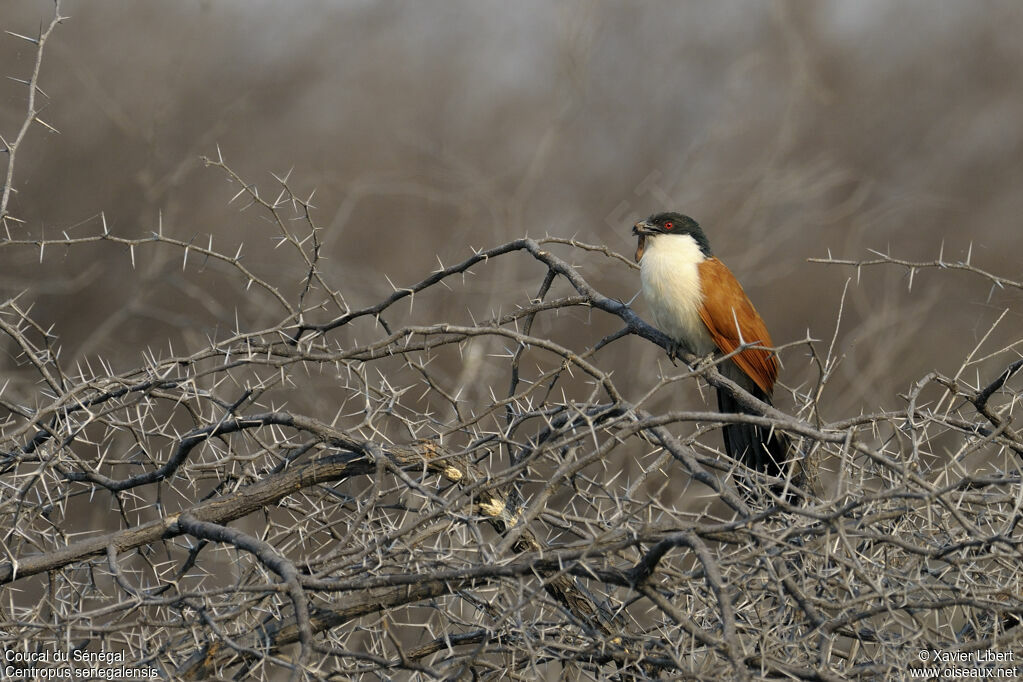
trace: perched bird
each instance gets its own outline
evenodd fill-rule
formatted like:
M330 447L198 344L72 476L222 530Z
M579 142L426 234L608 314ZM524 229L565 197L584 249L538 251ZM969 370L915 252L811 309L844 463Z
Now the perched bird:
M669 352L673 359L681 347L701 357L717 351L729 354L745 343L769 348L773 344L763 321L732 272L712 254L706 235L696 221L678 213L671 212L654 215L633 225L633 234L638 237L636 260L640 263L643 295L651 310L656 326L677 344ZM723 427L724 446L730 456L761 472L777 476L787 456L788 438L763 426L735 423ZM760 348L747 348L723 363L719 369L727 377L764 402L770 403L778 371L778 362L773 352ZM717 389L719 410L728 413L748 413L726 389Z

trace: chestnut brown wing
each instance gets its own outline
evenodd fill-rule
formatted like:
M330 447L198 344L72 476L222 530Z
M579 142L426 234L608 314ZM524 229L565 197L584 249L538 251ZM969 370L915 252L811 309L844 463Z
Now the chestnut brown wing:
M774 346L764 323L738 281L728 268L716 258L709 258L698 265L703 296L703 304L700 310L700 316L718 347L724 353L731 353L742 343L754 343L769 347ZM759 349L746 349L732 359L769 397L772 393L778 372L778 360L772 352Z

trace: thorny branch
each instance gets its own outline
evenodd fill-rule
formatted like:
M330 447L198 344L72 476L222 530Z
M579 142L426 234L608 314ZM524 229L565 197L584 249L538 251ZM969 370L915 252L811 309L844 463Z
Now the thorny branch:
M543 264L548 272L538 298L501 317L473 324L393 325L358 345L331 343L330 336L361 315L381 315L403 296L399 292L365 312L317 324L315 335L243 331L182 356L159 359L123 374L68 374L44 348L51 340L13 301L4 308L3 328L53 394L33 409L7 407L4 465L7 564L0 565L0 581L18 584L61 576L47 608L67 613L61 631L79 633L139 610L167 623L158 636L145 627L110 630L109 640L146 650L168 678L252 673L259 662L307 675L319 665L353 674L444 676L455 670L540 669L556 660L598 673L640 677L671 670L704 676L722 660L738 679L780 674L822 678L875 675L921 647L1007 645L1018 638L1019 474L1011 455L1021 446L1014 433L989 419L1017 399L1012 383L1019 361L977 390L936 376L934 382L976 409L972 415L910 399L908 410L812 424L741 396L763 416L646 409L657 394L693 377L728 387L714 364L696 358L628 400L599 361L596 337L575 348L529 333L536 318L585 305L619 319L626 333L601 347L636 337L667 342L625 305L596 291L572 265L537 241L523 238L443 269L412 289L420 293L473 265L520 253ZM806 490L798 505L769 497L767 481L712 451L710 433L727 421L752 421L784 430L824 464L834 491ZM510 390L438 422L429 405L453 400L439 359L483 338L509 342ZM338 425L286 411L254 412L282 370L297 381L311 367L332 367L341 396L369 401ZM982 471L935 465L897 445L910 432L957 435L960 452L984 452L993 464ZM71 528L55 538L52 519L67 519L84 491L120 507L123 528L73 540ZM703 510L686 510L684 494L665 506L642 481L666 472L684 489L720 502ZM60 586L103 574L92 582L110 595L104 608L74 608ZM640 466L637 482L605 475L604 463L626 455ZM368 385L365 366L388 362L387 383ZM430 645L416 635L414 608L433 604L424 622ZM233 546L235 570L220 579L213 566ZM168 426L179 411L193 423L187 431ZM941 563L944 571L917 573L921 561ZM18 622L28 622L38 606L21 605ZM242 386L240 396L200 386ZM131 461L132 444L143 444L141 466ZM550 295L559 280L569 283L571 293ZM205 498L185 505L204 480ZM427 387L412 398L403 381ZM188 535L208 542L181 544Z
M31 73L27 80L10 77L26 86L26 115L13 140L9 141L0 136L0 143L8 156L0 202L0 222L6 230L9 228L8 221L21 222L9 214L8 208L13 189L16 156L33 123L38 123L49 130L57 132L39 117L39 111L37 107L38 95L45 95L39 86L39 77L47 41L56 27L67 18L61 15L60 2L56 1L53 17L47 26L35 37L23 35L5 30L6 34L34 45L36 54Z

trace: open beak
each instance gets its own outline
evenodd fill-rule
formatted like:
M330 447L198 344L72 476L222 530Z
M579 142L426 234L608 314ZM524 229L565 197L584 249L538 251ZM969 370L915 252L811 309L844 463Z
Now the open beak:
M655 226L645 220L635 223L632 229L632 233L637 236L655 234L656 232Z
M655 234L656 230L652 224L645 219L634 224L631 232L638 237L637 249L635 255L636 262L640 262L646 247L646 240L648 235Z

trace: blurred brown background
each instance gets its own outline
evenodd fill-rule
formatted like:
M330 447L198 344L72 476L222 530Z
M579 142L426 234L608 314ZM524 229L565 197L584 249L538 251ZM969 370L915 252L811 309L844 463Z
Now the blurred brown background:
M671 207L696 217L756 302L779 344L804 338L831 339L844 283L853 276L836 350L846 356L831 395L832 418L858 408L896 407L908 385L933 368L951 375L1005 307L1013 307L981 355L1019 338L1020 291L1001 291L969 273L917 272L910 292L907 271L890 266L862 270L807 262L807 257L870 258L872 249L912 260L963 259L971 248L973 264L1019 281L1023 232L1023 6L1013 0L658 3L547 2L134 2L68 0L44 62L41 85L49 98L41 115L60 135L36 126L18 157L12 214L26 221L21 236L97 233L101 211L113 232L143 237L163 222L164 233L233 251L244 241L247 265L297 291L302 269L284 264L259 216L227 201L240 189L198 160L221 149L228 164L271 197L277 193L270 173L287 174L299 194L315 191L316 219L323 228L325 271L353 307L372 304L396 286L420 280L438 265L520 236L572 236L628 254L635 248L628 227L640 216ZM0 249L2 296L22 292L42 326L56 323L65 362L98 356L132 367L147 346L175 349L233 327L245 284L196 267L182 272L180 252L140 249L134 271L126 249L99 244L65 250ZM535 295L543 271L524 258L479 269L431 318L483 319ZM627 300L638 291L638 274L616 262L572 255L596 287ZM0 28L33 35L51 12L52 2L5 2ZM9 80L0 83L0 132L11 138L24 115L25 87ZM2 74L27 78L35 49L6 34L0 38ZM805 388L814 375L803 351L796 348L785 355L784 383ZM634 339L623 369L662 360L660 349ZM243 328L271 322L250 307L240 313Z

